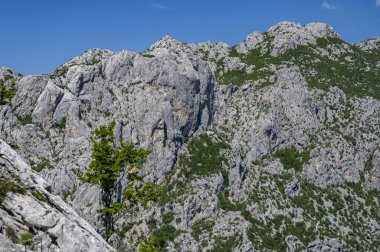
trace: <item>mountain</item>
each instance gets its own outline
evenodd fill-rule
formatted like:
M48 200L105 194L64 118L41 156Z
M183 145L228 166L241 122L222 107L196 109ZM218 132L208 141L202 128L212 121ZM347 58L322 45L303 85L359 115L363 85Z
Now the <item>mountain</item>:
M281 22L264 33L255 32L247 36L246 40L235 46L210 42L187 45L166 35L142 53L92 49L64 64L48 75L22 76L7 68L0 68L0 76L5 90L14 90L15 94L0 106L0 137L11 146L34 171L32 175L42 177L49 185L50 195L58 195L81 216L101 231L97 217L99 191L94 187L80 183L75 174L86 169L90 159L91 146L89 140L92 130L115 119L116 125L115 136L153 151L141 173L147 174L146 180L163 184L163 192L158 204L127 209L117 224L118 232L111 239L111 245L123 251L140 250L155 247L160 251L248 251L287 250L332 251L353 250L376 251L380 246L379 189L380 185L380 38L375 38L355 44L346 43L328 24L312 23L305 26L289 22ZM1 208L8 212L9 205L2 203ZM20 193L7 196L5 203ZM34 233L43 232L30 226Z

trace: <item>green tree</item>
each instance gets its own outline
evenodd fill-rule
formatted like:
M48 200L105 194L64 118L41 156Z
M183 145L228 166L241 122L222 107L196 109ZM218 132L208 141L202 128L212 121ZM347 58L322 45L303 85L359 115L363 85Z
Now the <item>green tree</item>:
M138 171L146 161L151 151L141 148L135 148L133 143L120 141L116 143L113 132L115 125L115 120L108 125L103 125L93 131L91 139L92 147L91 161L88 168L84 174L78 174L79 179L83 182L93 184L101 188L100 203L101 207L99 211L103 226L103 236L107 242L114 232L114 224L117 217L126 206L127 203L133 205L139 202L145 203L151 200L155 201L160 193L160 188L156 185L152 183L145 183L142 187L142 177L138 175ZM121 182L128 178L128 188L125 192L121 193Z
M12 80L11 86L8 90L4 84L0 82L0 105L4 105L12 100L13 97L16 92L15 86L15 82L13 81Z

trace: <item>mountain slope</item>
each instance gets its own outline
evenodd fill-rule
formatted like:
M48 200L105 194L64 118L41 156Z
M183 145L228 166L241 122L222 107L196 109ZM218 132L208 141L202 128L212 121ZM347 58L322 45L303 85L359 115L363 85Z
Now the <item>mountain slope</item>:
M155 247L160 250L217 251L288 250L334 251L363 249L370 252L379 248L380 125L380 50L378 37L352 45L341 40L338 34L327 24L313 23L303 26L288 22L282 22L263 33L253 32L241 44L231 47L224 43L184 44L166 35L142 54L123 51L117 53L106 50L92 49L64 64L48 75L22 77L3 67L0 72L8 88L11 79L15 81L16 93L11 102L0 107L0 137L6 141L43 177L52 185L52 192L59 194L92 224L97 225L96 216L98 190L79 183L75 175L76 170L85 170L89 161L90 147L89 138L91 130L101 124L116 120L116 137L132 141L138 146L152 149L152 153L143 171L149 180L165 184L159 205L147 207L141 206L126 212L118 224L120 230L111 243L127 251Z
M1 169L0 186L0 214L1 218L0 247L0 251L24 251L24 247L34 251L38 250L61 251L114 251L101 237L96 231L59 197L50 193L50 185L33 171L7 144L0 140L0 165Z

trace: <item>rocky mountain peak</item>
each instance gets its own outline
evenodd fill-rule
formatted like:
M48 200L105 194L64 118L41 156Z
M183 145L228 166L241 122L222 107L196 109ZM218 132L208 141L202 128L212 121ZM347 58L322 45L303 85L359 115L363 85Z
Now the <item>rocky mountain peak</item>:
M272 36L276 36L288 34L294 35L298 35L304 37L311 36L316 38L321 37L327 38L330 37L339 37L339 35L334 31L332 26L324 23L315 23L317 22L310 23L304 26L298 23L285 21L277 24L278 25L273 26L268 30L268 34ZM288 36L283 36L286 38Z
M317 38L319 37L328 38L339 38L340 36L339 34L334 31L333 27L328 24L322 23L318 23L314 22L306 25L304 28L307 31L313 36Z
M268 35L273 38L272 44L273 48L271 52L271 56L276 56L290 49L298 47L299 45L316 44L317 38L339 38L339 36L333 29L330 25L322 23L311 23L305 26L302 26L299 24L291 22L280 22L280 23L272 27L268 31Z
M264 36L262 33L258 32L252 32L254 33L250 33L243 42L238 45L237 46L236 48L239 53L246 53L250 50L254 49L261 44L264 40Z
M354 45L358 46L361 49L365 51L371 51L376 49L380 49L380 38L378 37L373 37L373 38L363 41L360 42Z
M64 65L89 65L97 63L102 60L110 57L115 54L115 53L107 49L104 49L94 48L89 50L88 50L83 53L80 55L75 57L67 63Z
M180 51L184 51L183 50L185 46L183 43L175 39L168 35L166 35L149 47L149 52L152 53L157 56L169 53L170 52L176 51L176 52Z
M316 44L316 40L319 38L339 38L339 34L334 31L331 25L323 23L310 23L304 26L300 24L292 22L285 21L277 24L269 29L267 33L254 32L248 35L246 39L236 47L237 51L240 53L246 53L250 50L254 49L267 42L272 49L270 53L273 57L281 54L290 49L298 47L299 45Z

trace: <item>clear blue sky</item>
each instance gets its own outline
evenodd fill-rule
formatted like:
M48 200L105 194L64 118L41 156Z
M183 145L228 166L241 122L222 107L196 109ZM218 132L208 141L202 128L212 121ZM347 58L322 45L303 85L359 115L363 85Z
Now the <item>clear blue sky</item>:
M380 36L380 0L333 0L325 2L322 0L208 0L48 0L0 0L0 21L1 25L0 46L0 66L8 66L23 74L35 74L48 73L71 58L90 48L105 48L115 51L126 49L132 51L143 51L162 36L167 34L184 42L223 41L233 45L243 40L248 33L255 31L265 31L271 26L281 21L287 20L305 24L315 21L329 23L347 42L355 42L375 36Z

